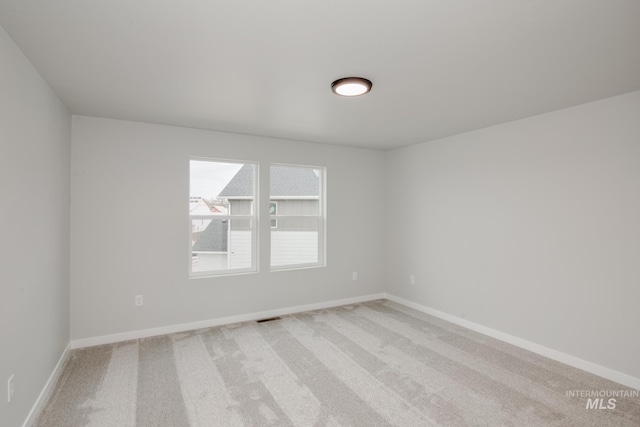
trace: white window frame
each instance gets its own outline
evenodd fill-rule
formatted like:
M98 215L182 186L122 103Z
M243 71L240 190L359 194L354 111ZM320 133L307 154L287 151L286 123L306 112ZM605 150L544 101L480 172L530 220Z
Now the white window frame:
M313 263L302 263L282 265L275 266L271 265L271 244L269 248L269 262L270 272L322 267L326 267L326 224L327 220L326 201L326 183L327 167L293 164L269 163L269 172L272 166L278 166L307 168L320 171L321 175L319 182L319 197L318 195L319 206L317 215L270 215L270 220L277 220L282 218L291 219L305 219L316 218L318 225L318 261ZM306 197L296 197L295 199L315 199L315 197ZM270 226L270 237L272 232L277 230ZM271 194L269 194L269 201L271 202Z
M259 186L260 166L259 162L196 157L189 157L189 171L191 170L190 165L192 160L199 161L206 161L217 163L251 164L254 166L253 193L252 211L250 215L233 215L231 212L231 205L226 215L188 215L189 232L188 235L188 278L194 278L211 277L241 274L258 272L259 266L258 257L259 213ZM251 267L245 268L226 269L202 271L193 272L193 239L192 220L198 219L227 220L229 228L232 220L250 220L252 224L251 231ZM231 254L227 251L228 256ZM189 179L189 187L191 183Z

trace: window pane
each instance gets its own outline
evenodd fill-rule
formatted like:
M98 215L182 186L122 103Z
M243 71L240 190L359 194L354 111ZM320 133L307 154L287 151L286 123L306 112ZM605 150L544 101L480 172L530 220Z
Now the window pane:
M253 221L249 219L192 219L192 272L196 273L201 272L235 269L247 269L252 267L252 257Z
M320 215L321 170L307 167L276 165L272 165L270 169L270 201L277 204L277 215L294 215L299 216L308 215L315 216Z
M319 262L319 234L320 230L319 223L320 219L312 217L306 218L297 217L297 218L278 218L277 229L272 229L271 234L271 266L281 266L301 264L313 264Z
M252 229L254 221L242 219L242 220L231 219L229 235L229 268L234 269L244 269L252 267L252 253L253 243L252 238L253 234Z
M322 262L323 232L322 204L323 200L322 193L322 169L302 166L278 165L270 165L270 205L271 247L271 267L293 267L313 264L317 265Z
M238 215L254 217L255 213L254 202L256 165L251 163L239 163L216 161L190 160L190 193L189 210L191 218L191 273L222 273L226 270L240 270L255 269L255 220L251 218L233 218Z
M192 272L199 272L229 269L228 235L228 220L212 219L198 219L192 221Z
M225 215L229 213L230 201L244 200L250 207L254 198L255 164L250 164L197 160L190 160L190 194L189 207L190 215ZM237 215L246 213L238 211ZM251 214L250 210L247 214Z

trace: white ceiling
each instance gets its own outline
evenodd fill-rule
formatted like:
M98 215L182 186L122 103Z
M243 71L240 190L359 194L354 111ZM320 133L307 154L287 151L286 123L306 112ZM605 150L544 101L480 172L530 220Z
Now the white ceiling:
M245 133L291 139L383 149L390 149L455 134L640 89L640 0L621 0L245 0L0 0L0 24L74 114L86 115ZM330 91L331 81L345 76L363 76L373 81L374 88L366 97L340 98Z

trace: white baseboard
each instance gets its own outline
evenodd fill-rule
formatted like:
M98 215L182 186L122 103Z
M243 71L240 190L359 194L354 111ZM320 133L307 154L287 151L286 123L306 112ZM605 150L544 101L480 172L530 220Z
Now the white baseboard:
M505 342L530 351L565 364L585 371L634 389L640 390L640 379L582 359L520 338L508 334L440 311L426 306L421 305L387 293L386 299L433 316Z
M382 293L317 303L284 308L206 320L179 324L155 328L120 333L95 337L80 339L70 341L71 349L75 349L119 342L173 333L205 328L278 316L351 304L387 298L387 294Z
M69 342L61 355L55 367L42 390L31 409L24 422L22 427L26 427L32 425L47 401L54 387L64 365L69 356L70 348L70 344Z
M320 309L328 308L380 299L387 299L403 305L452 323L497 339L568 365L632 388L640 391L640 379L588 361L520 338L426 306L421 305L388 293L375 294L317 303L244 314L219 318L114 334L75 340L71 341L69 346L57 366L32 411L33 414L36 408L62 363L69 349L75 349L119 342L223 325Z

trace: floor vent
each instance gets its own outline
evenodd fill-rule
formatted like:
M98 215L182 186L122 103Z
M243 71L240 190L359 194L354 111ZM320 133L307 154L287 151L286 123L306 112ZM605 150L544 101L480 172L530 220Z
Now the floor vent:
M279 317L270 317L272 318L268 318L256 320L257 323L261 323L273 321L282 319Z

